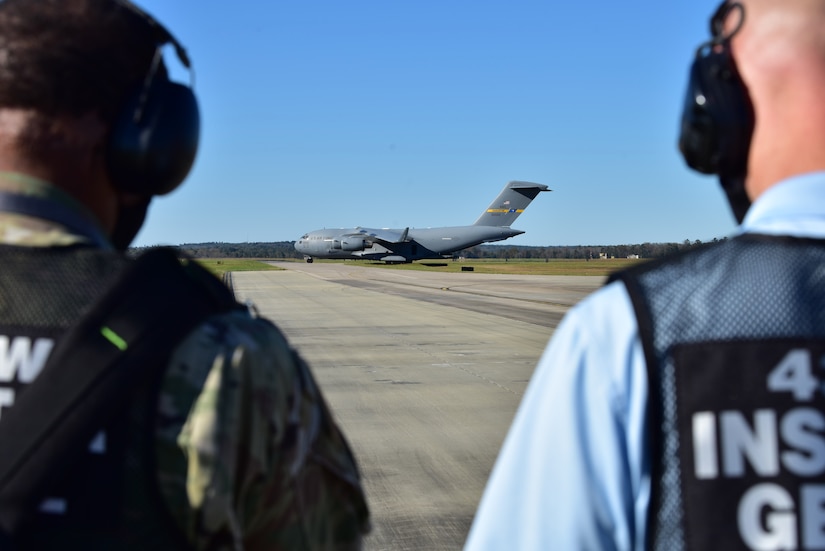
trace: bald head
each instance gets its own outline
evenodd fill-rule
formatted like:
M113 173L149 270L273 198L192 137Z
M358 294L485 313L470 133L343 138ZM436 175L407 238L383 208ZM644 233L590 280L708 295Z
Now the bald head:
M732 52L738 69L753 103L756 121L749 157L747 190L753 200L779 180L802 173L825 169L825 103L822 99L822 92L825 88L825 0L738 0L744 7L744 21L732 40ZM743 16L739 10L731 10L725 21L725 29L729 32L736 28Z

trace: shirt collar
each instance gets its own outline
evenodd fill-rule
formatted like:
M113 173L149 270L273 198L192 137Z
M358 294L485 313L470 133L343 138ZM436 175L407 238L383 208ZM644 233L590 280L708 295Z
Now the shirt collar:
M85 206L63 190L44 180L21 173L0 171L0 195L9 196L13 199L17 197L23 200L5 201L7 209L0 209L0 242L16 244L29 244L56 245L78 243L88 243L104 248L111 248L111 245L95 216Z
M774 185L761 194L750 208L739 229L740 233L758 233L776 235L789 235L798 237L825 238L825 172L814 172L786 179Z

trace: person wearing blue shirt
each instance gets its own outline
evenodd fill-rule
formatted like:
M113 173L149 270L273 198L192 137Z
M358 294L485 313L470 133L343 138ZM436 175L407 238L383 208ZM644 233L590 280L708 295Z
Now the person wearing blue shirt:
M825 3L820 0L740 0L721 4L711 21L712 39L699 47L692 67L679 145L689 167L718 175L740 225L732 238L622 273L568 311L541 357L491 474L465 545L465 551L509 549L761 549L825 549L825 455L825 244L825 62Z

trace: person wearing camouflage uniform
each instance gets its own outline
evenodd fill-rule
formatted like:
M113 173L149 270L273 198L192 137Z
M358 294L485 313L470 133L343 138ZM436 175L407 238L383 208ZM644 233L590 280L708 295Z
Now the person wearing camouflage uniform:
M94 468L66 473L66 499L47 499L20 538L22 548L151 549L359 549L369 526L369 513L356 461L307 366L272 323L240 308L207 318L172 351L157 392L138 388L126 419L101 421L107 431L89 449L118 458L117 477L104 479ZM4 267L0 283L0 332L19 330L4 298L41 290L47 298L60 283L88 289L88 300L78 300L81 313L130 260L122 252L136 232L151 198L116 191L98 154L108 129L109 103L117 104L124 91L142 78L155 45L146 43L145 19L135 16L130 6L117 0L6 0L0 3L0 261ZM0 416L42 367L35 353L23 359L12 337L0 333ZM89 273L62 271L74 256L91 254L96 258ZM22 253L39 269L29 274L15 272L14 260ZM20 198L33 199L35 207L19 208ZM48 62L61 64L60 72L48 67ZM34 42L25 38L42 29ZM94 75L108 67L113 74ZM15 445L2 441L0 449Z

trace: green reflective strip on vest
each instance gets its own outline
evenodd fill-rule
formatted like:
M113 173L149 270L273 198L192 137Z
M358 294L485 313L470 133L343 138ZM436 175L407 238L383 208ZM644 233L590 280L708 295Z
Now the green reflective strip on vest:
M128 347L127 342L115 332L109 328L104 326L100 330L101 334L108 340L117 348L122 351L125 351Z

